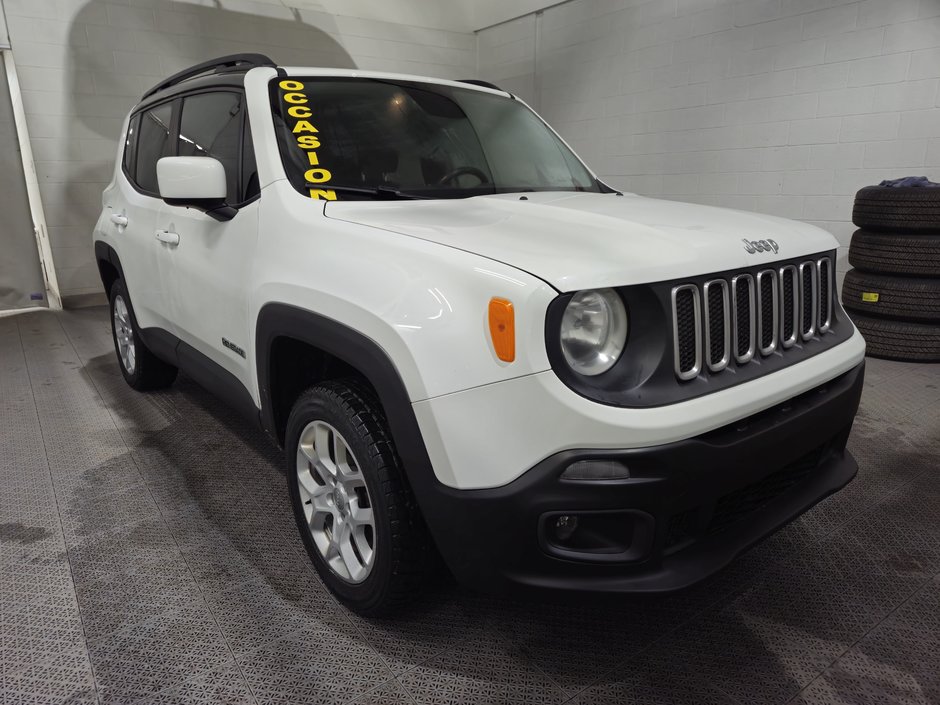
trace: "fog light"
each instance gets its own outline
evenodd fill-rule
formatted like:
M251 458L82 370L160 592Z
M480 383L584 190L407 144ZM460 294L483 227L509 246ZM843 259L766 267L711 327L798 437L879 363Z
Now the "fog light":
M630 471L624 464L617 461L601 460L585 460L576 462L568 466L561 476L562 479L571 480L617 480L630 478Z
M557 517L555 524L555 533L557 538L562 541L567 541L573 534L577 528L578 522L577 516L569 515L562 515Z

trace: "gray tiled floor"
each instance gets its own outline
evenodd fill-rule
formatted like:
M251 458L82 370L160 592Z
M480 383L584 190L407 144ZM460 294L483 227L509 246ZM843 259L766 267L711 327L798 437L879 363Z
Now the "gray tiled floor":
M126 388L113 359L106 310L88 310L0 318L0 696L3 703L526 703L916 703L940 703L940 368L869 360L866 392L850 445L862 467L856 481L706 583L680 596L557 605L483 597L440 587L396 621L363 620L339 607L323 589L308 563L290 517L279 454L262 436L185 378L165 393L139 395Z

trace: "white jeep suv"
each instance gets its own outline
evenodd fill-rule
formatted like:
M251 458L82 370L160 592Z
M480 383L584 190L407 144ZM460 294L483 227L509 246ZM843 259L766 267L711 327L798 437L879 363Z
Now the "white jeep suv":
M865 345L835 297L835 239L818 228L773 217L646 198L610 189L523 102L489 84L346 70L280 67L261 55L236 55L194 66L149 90L126 120L120 153L94 234L96 257L111 306L116 351L124 377L137 390L169 386L180 369L258 423L286 450L289 495L305 547L323 580L342 601L364 614L385 611L413 594L438 555L460 582L484 589L528 588L596 592L660 592L680 589L713 573L751 545L849 482L858 468L845 447L862 390Z

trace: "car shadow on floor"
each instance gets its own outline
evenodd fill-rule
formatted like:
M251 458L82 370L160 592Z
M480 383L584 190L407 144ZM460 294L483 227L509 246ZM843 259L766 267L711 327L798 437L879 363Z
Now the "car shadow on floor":
M139 491L139 487L113 487L114 502L101 498L102 476L113 477L108 467L90 470L69 506L79 526L87 522L87 533L121 534L130 542L121 557L129 566L140 560L133 552L159 546L148 567L182 575L174 550L215 614L237 658L294 632L354 624L360 644L373 650L413 695L449 678L468 693L478 686L500 694L521 678L547 703L581 694L581 702L619 702L644 695L662 702L787 702L940 568L940 539L923 543L914 563L907 559L893 565L882 558L899 552L887 539L861 542L872 522L852 522L866 507L872 492L838 494L706 582L677 595L640 598L518 599L478 595L455 587L435 586L394 619L363 619L335 604L313 572L296 532L287 498L282 454L264 434L184 376L169 390L141 395L128 390L110 353L90 359L83 372L99 391L132 451L113 463L138 473L154 504L136 530L124 531L134 523L118 499ZM861 488L896 475L907 480L919 476L909 461L927 464L929 460L900 448L856 480ZM821 543L821 515L845 516L845 528ZM929 533L929 502L907 520ZM862 452L870 452L871 435L864 428L858 439Z

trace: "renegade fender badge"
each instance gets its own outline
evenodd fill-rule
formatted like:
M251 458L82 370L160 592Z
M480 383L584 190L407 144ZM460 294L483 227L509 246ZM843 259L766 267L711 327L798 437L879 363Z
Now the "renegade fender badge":
M244 358L246 358L246 354L244 350L230 341L223 337L222 342L223 346L229 349Z
M773 239L752 241L746 239L742 239L745 250L749 253L766 252L773 251L774 254L778 253L779 249L779 245Z

